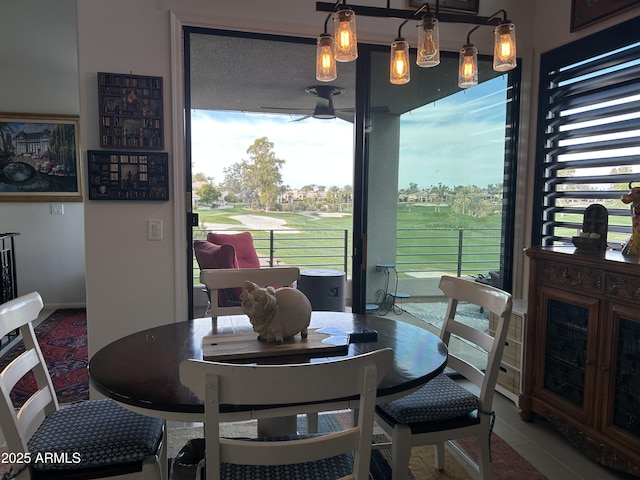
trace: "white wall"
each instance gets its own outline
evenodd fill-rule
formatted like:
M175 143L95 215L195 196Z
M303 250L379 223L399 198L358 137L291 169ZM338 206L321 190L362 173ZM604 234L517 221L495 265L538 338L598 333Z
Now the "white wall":
M0 0L0 57L2 64L0 71L0 112L79 115L78 71L76 31L76 0L59 0L54 3L46 0ZM46 305L51 308L81 306L85 304L84 227L83 203L63 202L64 216L52 216L49 202L2 202L0 206L0 232L21 232L15 240L18 293L23 294L36 290L40 292Z

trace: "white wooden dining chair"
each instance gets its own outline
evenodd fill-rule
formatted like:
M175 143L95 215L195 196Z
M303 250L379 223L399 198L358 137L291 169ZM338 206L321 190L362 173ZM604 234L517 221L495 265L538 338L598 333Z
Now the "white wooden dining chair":
M0 372L0 426L12 458L20 461L12 465L12 474L21 479L50 478L64 479L119 478L126 473L139 480L160 480L167 467L164 420L147 417L130 411L107 399L80 402L61 407L58 403L52 381L35 334L32 322L37 319L43 307L42 297L36 292L32 292L0 305L0 337L18 328L25 349ZM11 391L18 381L30 372L34 375L37 389L20 408L15 408L11 396Z
M444 372L418 390L407 396L376 406L376 421L392 438L392 480L407 479L412 446L435 444L435 464L437 469L444 470L444 446L445 442L475 469L483 480L491 479L490 439L495 416L492 407L495 388L511 314L512 296L508 293L491 286L456 277L442 276L439 287L449 299L448 310L439 336L448 346L452 334L487 353L486 371L480 370L466 359L449 352L447 366L467 383L463 385ZM474 304L496 315L498 319L495 332L489 334L457 321L455 315L459 301ZM451 440L475 435L478 448L478 462L474 461L459 445Z
M210 292L211 304L211 317L216 318L217 316L242 314L242 306L237 306L223 307L218 305L218 297L219 291L228 289L241 288L243 284L247 280L264 287L268 286L279 287L292 285L300 279L300 270L296 267L266 267L262 268L222 269L205 269L200 272L200 280Z
M340 479L367 480L369 476L373 422L377 385L392 368L393 354L392 349L382 349L357 356L326 362L283 365L242 365L192 360L184 360L180 366L180 381L192 390L205 403L205 461L199 465L206 470L206 480L277 478L282 480L293 479ZM220 404L273 406L296 408L313 409L317 412L333 409L331 405L323 402L354 397L358 403L357 425L338 432L264 439L241 439L219 438Z

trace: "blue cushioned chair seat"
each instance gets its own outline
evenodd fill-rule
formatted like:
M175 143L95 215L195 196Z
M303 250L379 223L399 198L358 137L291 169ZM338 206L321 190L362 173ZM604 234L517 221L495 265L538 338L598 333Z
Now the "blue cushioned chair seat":
M221 479L228 480L254 480L258 479L265 480L324 480L338 478L351 474L353 470L353 459L351 455L346 454L310 463L303 463L286 465L266 466L257 466L223 463L221 465Z
M34 462L31 467L36 470L75 470L102 467L108 467L142 461L145 457L156 454L163 434L164 421L134 413L120 406L115 402L109 399L82 402L63 408L46 417L44 421L28 442L28 447ZM66 454L71 461L58 463L50 461L36 461L39 454L51 453Z
M324 480L343 477L353 473L353 455L349 453L313 462L270 466L221 463L221 480L227 480L305 480ZM322 434L301 434L269 437L251 438L242 438L242 440L261 441L283 441L320 436Z
M443 421L467 415L478 408L478 398L469 391L461 386L445 374L440 374L418 390L404 397L380 405L376 408L387 417L398 423L406 424Z

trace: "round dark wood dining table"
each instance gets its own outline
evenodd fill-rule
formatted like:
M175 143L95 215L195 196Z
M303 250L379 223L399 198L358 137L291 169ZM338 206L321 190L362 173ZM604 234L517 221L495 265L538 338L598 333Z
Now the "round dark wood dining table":
M126 336L100 349L89 361L89 375L92 386L99 392L133 410L169 420L186 421L203 421L205 405L179 380L179 364L184 359L202 359L202 339L207 335L248 333L253 331L246 316L229 316L216 319L202 318L159 326ZM381 381L377 394L380 402L399 397L416 389L444 370L447 357L447 347L436 335L418 326L388 318L341 312L327 312L313 311L310 328L317 328L321 332L330 333L338 340L349 333L376 330L377 341L350 344L346 356L352 356L386 347L394 351L394 369ZM260 406L239 406L227 405L224 412L241 419L242 413ZM284 361L327 361L330 357L297 359L290 357Z

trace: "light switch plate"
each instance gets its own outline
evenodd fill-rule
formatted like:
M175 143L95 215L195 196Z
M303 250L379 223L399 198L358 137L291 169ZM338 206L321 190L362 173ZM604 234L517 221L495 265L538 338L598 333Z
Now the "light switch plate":
M64 209L63 204L52 204L50 205L51 211L51 215L63 215L64 213Z
M149 219L148 222L148 240L163 240L163 221L158 219Z

